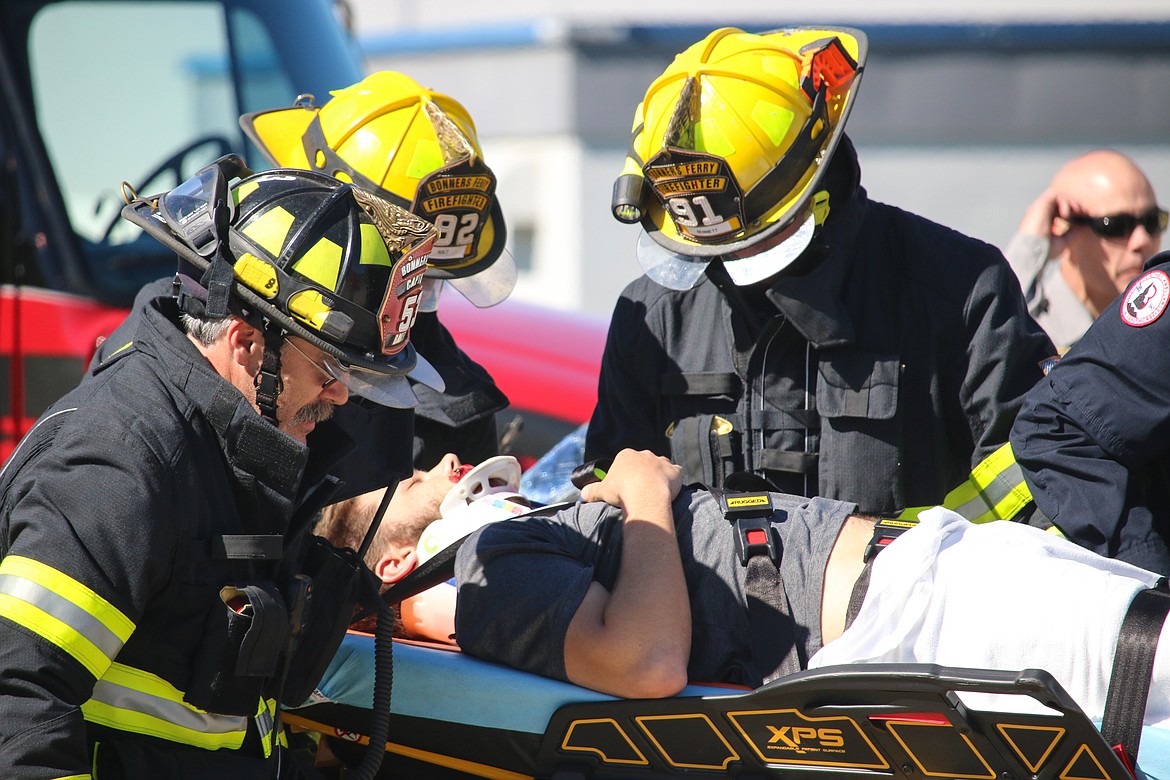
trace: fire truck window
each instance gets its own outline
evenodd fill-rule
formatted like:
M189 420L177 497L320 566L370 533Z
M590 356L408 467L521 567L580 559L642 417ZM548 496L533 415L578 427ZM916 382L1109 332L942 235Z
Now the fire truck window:
M249 101L266 99L261 108L290 103L295 91L280 68L264 26L248 11L236 8L227 13L223 2L96 2L70 0L47 5L34 20L29 37L30 76L37 122L73 228L87 256L90 277L107 300L128 302L140 285L174 271L174 256L118 215L123 204L121 182L127 182L142 196L170 189L216 157L228 152L244 152L238 117ZM237 95L237 86L249 100Z

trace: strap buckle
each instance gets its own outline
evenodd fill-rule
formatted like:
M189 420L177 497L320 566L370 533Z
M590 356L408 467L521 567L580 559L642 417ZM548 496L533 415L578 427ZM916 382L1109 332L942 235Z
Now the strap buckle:
M868 563L886 546L918 523L917 518L887 517L881 517L875 525L873 531L873 536L868 544L863 557L863 562Z
M780 562L780 556L771 522L775 510L769 493L754 493L724 494L720 496L720 501L725 518L732 524L735 535L735 549L742 565L746 566L750 558L757 554L766 553L777 567Z

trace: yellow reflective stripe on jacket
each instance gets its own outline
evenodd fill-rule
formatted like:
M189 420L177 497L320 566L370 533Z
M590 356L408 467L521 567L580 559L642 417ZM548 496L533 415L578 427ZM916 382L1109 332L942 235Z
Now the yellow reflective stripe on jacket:
M275 726L276 708L277 704L274 699L261 699L255 719L265 759L270 757L273 751L272 734Z
M1012 519L1033 499L1009 444L1006 443L976 466L967 480L950 492L941 505L954 511L973 523ZM913 519L930 507L915 507L904 510L898 517Z
M238 749L244 742L250 718L209 713L185 703L182 692L156 675L115 662L95 686L92 697L81 708L86 721L124 731L151 736L173 742L211 750L223 748Z
M0 615L40 636L59 647L79 662L96 678L101 678L135 628L134 623L121 612L86 586L69 576L39 561L11 554L0 561Z

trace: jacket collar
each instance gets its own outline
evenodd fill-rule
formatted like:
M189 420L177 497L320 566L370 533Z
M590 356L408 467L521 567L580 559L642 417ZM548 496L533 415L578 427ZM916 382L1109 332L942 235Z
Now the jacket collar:
M159 372L181 392L183 397L211 426L220 442L225 455L237 476L249 477L280 495L291 505L295 499L310 458L309 448L265 421L235 386L219 375L190 341L177 323L177 311L173 299L159 297L145 307L140 333L135 336L136 348L155 352L160 361Z
M798 276L779 275L765 294L799 333L816 348L836 347L851 344L855 339L855 330L850 313L844 301L846 283L853 259L855 239L868 206L868 201L863 188L859 188L844 204L831 204L832 211L821 232L806 252L822 252L823 256L808 272Z

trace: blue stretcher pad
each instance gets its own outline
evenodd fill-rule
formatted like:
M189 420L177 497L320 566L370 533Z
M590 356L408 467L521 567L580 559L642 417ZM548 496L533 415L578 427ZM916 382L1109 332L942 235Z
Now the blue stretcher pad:
M527 673L465 655L460 651L396 641L393 652L394 680L391 710L393 714L543 735L554 712L569 703L617 701L615 697L567 683ZM348 633L309 703L329 702L367 709L371 708L374 667L373 640L369 635ZM720 687L688 686L680 696L695 696L727 693L729 689Z

